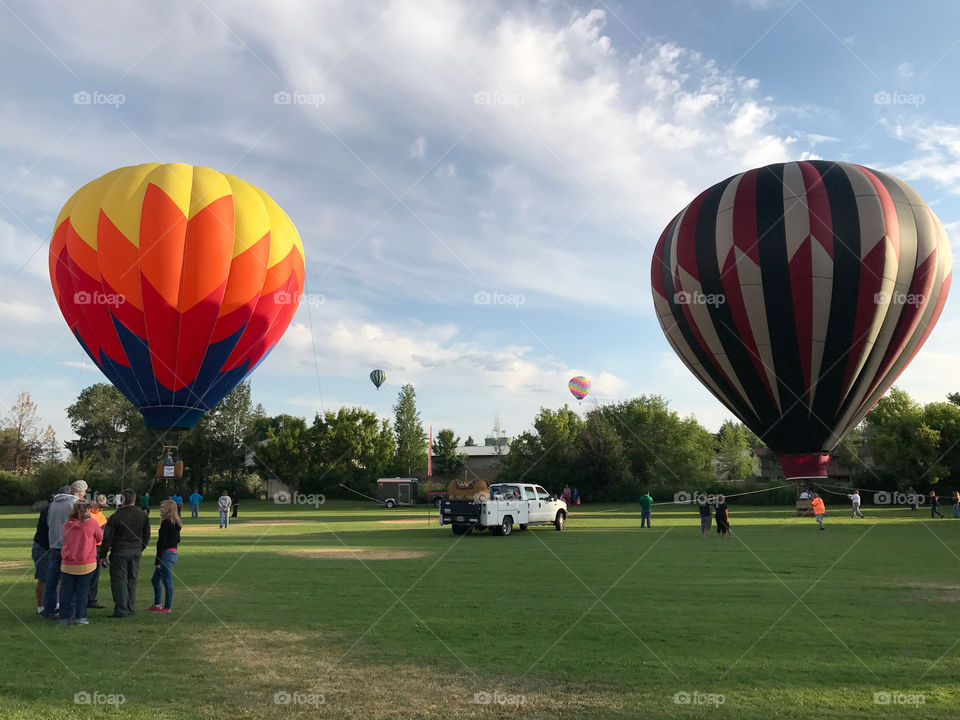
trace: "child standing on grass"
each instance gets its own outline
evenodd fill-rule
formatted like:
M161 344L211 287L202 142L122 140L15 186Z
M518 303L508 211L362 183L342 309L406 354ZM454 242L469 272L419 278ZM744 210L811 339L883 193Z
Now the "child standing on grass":
M170 499L162 501L160 506L161 522L158 535L155 569L151 581L154 591L154 604L147 610L156 613L171 613L173 593L173 576L172 569L178 558L178 547L182 525L182 520L175 501ZM164 589L164 602L161 607L161 582Z
M84 625L88 624L86 616L90 583L97 564L97 545L102 541L103 533L99 523L91 517L89 502L79 500L71 507L67 522L63 525L63 543L61 553L60 610L59 624L64 626L69 625L72 617L74 624Z
M817 493L813 493L812 506L815 516L816 521L819 525L821 531L825 529L823 525L823 520L825 513L825 506L824 502Z

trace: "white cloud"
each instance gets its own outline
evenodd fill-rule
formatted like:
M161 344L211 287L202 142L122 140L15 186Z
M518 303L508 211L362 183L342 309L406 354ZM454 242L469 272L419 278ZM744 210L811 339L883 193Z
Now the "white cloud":
M85 372L92 371L99 372L99 368L91 362L79 361L62 361L60 365L67 368L79 370Z
M897 138L914 146L909 159L886 169L892 173L907 180L930 180L955 194L960 194L960 125L937 123L913 122L915 123L897 125L890 128Z
M426 148L426 139L423 135L419 135L416 139L409 147L409 157L412 159L421 159L424 157Z
M666 41L631 56L606 34L607 13L596 9L572 14L551 5L520 11L455 2L392 3L377 8L360 4L320 7L299 4L294 12L279 12L252 1L199 5L182 16L174 7L111 13L111 21L129 29L119 38L88 9L65 4L31 10L66 62L129 74L129 106L159 113L157 128L135 125L136 136L120 125L113 138L111 116L90 115L51 156L83 160L143 156L145 146L160 156L194 154L205 164L228 166L241 154L302 227L313 262L339 262L336 271L367 279L365 231L394 198L384 185L398 194L409 189L400 209L379 221L392 238L415 237L428 243L434 284L468 270L478 279L511 275L509 280L562 299L612 307L646 307L645 274L588 274L572 285L559 263L539 262L537 275L513 271L513 264L526 268L550 251L585 209L599 199L599 210L558 249L569 249L600 233L606 241L593 244L594 267L617 268L626 252L649 251L664 223L703 188L747 167L789 159L796 141L779 127L773 101L759 95L758 81L722 70L695 51ZM382 146L399 135L410 159L425 159L428 135L440 164L412 190L413 177ZM316 190L317 182L300 182L282 163L303 163L305 148L316 148L317 169L305 169L328 184L353 190L353 198ZM389 260L416 273L426 253L411 243L393 241ZM279 90L324 94L323 105L273 105L273 94ZM169 103L166 95L210 109L201 129ZM243 94L205 98L206 84L231 85L239 73L245 78ZM514 181L528 188L516 194L498 191L497 168L513 167ZM404 293L409 284L395 272L378 279L377 292ZM332 239L362 239L355 252L344 252ZM56 131L52 126L34 144L41 153ZM474 104L476 92L491 93L491 104ZM479 229L474 220L480 211L492 218ZM204 66L203 75L185 70Z
M5 325L31 325L41 323L50 323L62 319L55 308L21 301L5 302L0 301L0 321Z

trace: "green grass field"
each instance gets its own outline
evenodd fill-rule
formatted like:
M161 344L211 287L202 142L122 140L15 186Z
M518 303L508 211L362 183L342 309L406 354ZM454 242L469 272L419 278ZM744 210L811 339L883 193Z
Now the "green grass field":
M512 717L919 718L960 718L960 557L960 522L905 510L864 508L865 520L849 519L844 505L828 506L827 531L820 533L812 519L794 518L788 508L731 507L732 539L700 538L697 515L688 506L654 506L654 528L641 530L636 506L588 506L573 512L564 533L541 527L502 538L487 533L457 537L437 525L426 507L388 511L369 503L331 502L318 508L244 502L232 528L221 532L209 502L200 520L185 520L172 615L140 613L130 620L107 619L108 610L90 610L90 625L65 628L36 617L30 548L36 514L23 508L0 508L0 718L118 717L108 695L124 696L120 712L131 718L399 718ZM141 568L138 608L151 605L152 546ZM74 697L85 691L102 704L77 705ZM101 578L101 601L110 602L108 578Z

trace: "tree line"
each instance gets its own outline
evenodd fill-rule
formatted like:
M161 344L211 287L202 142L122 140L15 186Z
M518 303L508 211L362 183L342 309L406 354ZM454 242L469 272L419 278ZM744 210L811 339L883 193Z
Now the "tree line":
M190 431L165 433L145 427L140 413L111 385L102 382L85 388L66 410L75 438L64 442L65 457L51 427L40 422L37 406L24 391L0 422L0 493L7 502L29 502L46 496L59 487L80 478L107 492L130 486L140 491L155 482L156 464L163 444L177 444L185 467L184 478L160 483L160 491L197 489L206 493L226 489L248 496L262 491L265 479L276 478L295 490L343 496L343 486L370 493L377 477L397 475L424 478L427 465L427 438L411 384L400 389L389 419L355 406L315 413L312 420L288 414L268 416L260 404L254 405L249 382L242 383ZM643 395L621 402L595 406L582 416L566 405L556 409L541 408L530 428L502 447L499 480L537 483L556 491L568 484L590 501L632 501L644 490L708 488L719 481L738 482L755 478L758 466L756 452L764 443L742 424L727 420L715 434L708 431L691 416L680 416L661 395ZM871 489L944 491L960 487L960 393L951 393L945 401L921 405L902 390L893 387L834 454L852 473L852 484ZM454 429L441 427L432 441L433 473L450 476L464 466L466 458ZM498 420L494 434L501 437Z

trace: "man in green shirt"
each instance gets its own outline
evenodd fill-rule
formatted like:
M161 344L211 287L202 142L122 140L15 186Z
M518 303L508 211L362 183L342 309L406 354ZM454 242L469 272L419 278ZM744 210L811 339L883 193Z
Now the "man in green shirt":
M148 516L150 512L150 497L148 493L144 492L140 499L141 508Z
M653 499L646 491L640 499L641 509L641 527L650 527L651 507L653 503Z

